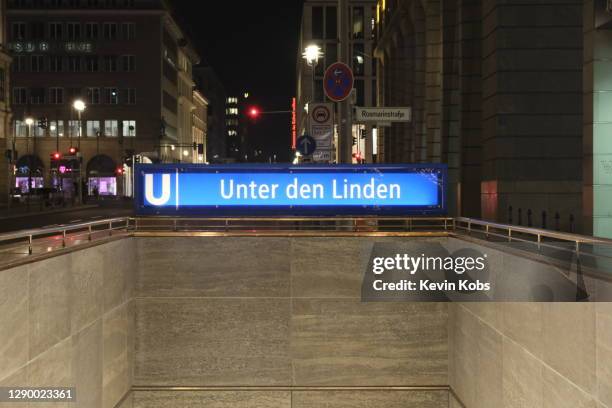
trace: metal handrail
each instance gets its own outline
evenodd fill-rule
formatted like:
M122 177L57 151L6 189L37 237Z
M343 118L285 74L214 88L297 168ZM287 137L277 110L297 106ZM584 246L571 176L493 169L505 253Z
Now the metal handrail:
M66 246L67 238L76 236L72 232L85 231L90 242L94 233L108 232L112 235L114 230L123 230L127 233L157 231L187 232L200 231L217 231L222 228L225 232L245 232L276 231L283 233L294 227L299 231L309 229L314 233L329 228L334 229L333 225L294 225L290 223L334 222L351 221L353 225L339 226L343 230L349 226L348 232L362 232L385 233L390 228L401 227L408 231L445 231L459 235L483 234L485 239L495 237L506 238L510 242L529 242L537 245L539 250L556 240L575 244L574 251L579 252L582 244L600 244L612 246L612 240L608 239L520 226L510 225L463 217L355 217L339 216L337 217L242 217L238 218L222 217L196 217L192 218L176 217L122 217L72 224L0 234L0 245L12 241L27 240L28 251L31 255L34 242L38 239L61 234L62 240L62 248ZM359 225L358 222L382 221L383 225ZM275 222L281 225L267 225L260 223ZM399 222L394 225L384 224L384 222ZM375 232L366 228L376 228Z
M494 229L510 231L510 236L512 232L520 233L537 237L545 237L565 241L585 243L595 243L608 244L612 245L612 240L604 238L587 236L571 233L567 233L542 229L504 224L463 217L455 217L456 222L467 224L470 226L476 225L485 227L485 231L493 228Z
M32 255L34 239L38 237L47 237L56 234L61 234L62 238L62 247L66 247L67 234L70 232L79 231L87 229L88 233L88 239L91 240L91 236L95 231L92 229L99 226L109 226L104 231L110 231L110 233L117 228L113 228L113 225L124 225L127 232L130 226L130 217L121 217L117 218L113 218L73 224L68 224L55 227L51 227L19 231L0 234L0 243L9 241L28 240L28 253Z

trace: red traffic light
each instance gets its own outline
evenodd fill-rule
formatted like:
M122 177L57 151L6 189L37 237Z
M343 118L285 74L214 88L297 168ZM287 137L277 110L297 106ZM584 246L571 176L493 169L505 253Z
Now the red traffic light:
M76 154L78 150L76 147L70 147L69 149L69 153L72 155Z
M119 175L122 175L124 171L123 167L119 167L116 169L116 173Z
M58 152L56 152L52 154L52 158L55 160L59 160L61 158L61 154Z
M252 119L257 118L260 114L261 113L258 107L250 107L248 110L248 114Z

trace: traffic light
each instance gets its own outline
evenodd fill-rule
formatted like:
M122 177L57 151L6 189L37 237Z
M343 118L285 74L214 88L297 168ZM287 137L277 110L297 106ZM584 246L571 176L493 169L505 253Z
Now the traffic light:
M38 120L38 127L42 129L47 129L48 127L48 118L45 117Z
M356 137L352 137L352 144L354 147L357 143L357 139Z
M198 155L203 155L204 153L204 144L202 143L198 144L197 147Z
M254 119L258 118L261 113L260 109L257 107L250 107L247 112L249 116L253 119Z
M59 168L59 164L62 157L60 153L58 152L54 152L50 154L50 168L53 169L57 169Z
M69 150L70 155L74 155L78 153L78 148L74 147L70 147Z
M123 175L124 171L123 167L122 166L118 166L116 170L116 174L120 176Z

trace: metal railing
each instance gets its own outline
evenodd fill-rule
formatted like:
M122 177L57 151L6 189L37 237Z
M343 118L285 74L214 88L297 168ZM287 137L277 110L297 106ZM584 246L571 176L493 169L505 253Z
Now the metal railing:
M36 229L0 234L0 249L9 247L27 246L27 251L29 255L33 254L35 245L52 239L56 243L59 237L61 248L66 248L68 242L78 240L84 238L88 241L92 241L94 238L102 235L107 236L112 236L114 231L121 230L127 232L130 227L130 218L126 217L116 218L52 227Z
M134 232L194 232L259 234L264 233L283 233L289 235L303 233L369 233L397 233L412 234L421 233L445 233L449 231L452 225L452 218L444 217L414 217L410 218L400 217L253 217L231 218L172 218L160 217L158 218L134 218L131 224Z
M38 245L47 252L110 236L120 231L129 236L172 235L240 235L263 236L267 235L298 236L308 235L313 236L349 236L353 235L390 236L465 236L500 243L521 243L526 245L521 249L543 252L547 249L570 251L577 254L592 255L607 258L612 264L612 240L534 228L502 224L469 218L433 217L257 217L231 218L180 218L158 217L122 217L61 226L0 234L0 257L12 249L25 247L24 255L33 255Z

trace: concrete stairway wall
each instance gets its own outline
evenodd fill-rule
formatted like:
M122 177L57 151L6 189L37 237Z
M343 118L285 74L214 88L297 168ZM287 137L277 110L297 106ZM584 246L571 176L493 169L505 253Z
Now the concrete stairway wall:
M443 386L450 386L467 407L610 408L612 404L612 307L607 303L361 303L361 282L374 242L401 242L408 252L413 238L304 238L188 237L184 238L124 238L0 272L0 386L77 386L77 407L131 408L194 407L367 407L372 406L422 408L459 407ZM435 238L450 251L466 246L486 253L496 262L494 267L510 279L519 271L536 270L534 261L452 238ZM428 390L326 390L321 387L348 387L433 386ZM174 386L195 387L190 391L173 391ZM257 389L237 390L248 385Z
M30 387L71 386L77 388L77 403L31 404L38 407L113 408L131 389L133 337L132 279L136 264L134 254L135 242L130 239L122 239L74 252L66 253L26 265L0 271L0 386L26 386ZM0 403L2 407L24 407L23 403Z
M135 298L136 321L135 386L187 386L196 387L229 386L311 387L324 386L442 386L447 384L447 305L439 303L361 303L361 284L374 239L352 238L137 238L139 261ZM362 407L371 406L435 408L448 406L448 391L303 391L188 392L136 391L133 396L133 407L257 406L276 407Z

